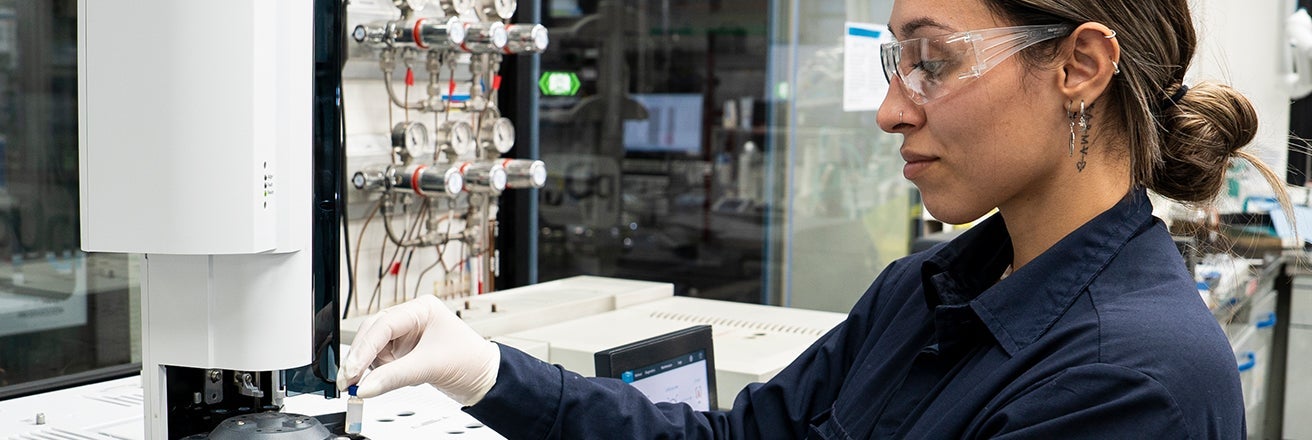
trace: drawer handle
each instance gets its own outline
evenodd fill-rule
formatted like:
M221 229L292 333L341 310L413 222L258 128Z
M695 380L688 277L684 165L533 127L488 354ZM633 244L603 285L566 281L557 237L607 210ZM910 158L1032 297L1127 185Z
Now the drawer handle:
M1256 366L1257 360L1254 352L1245 352L1246 361L1238 365L1238 371L1242 373L1252 369Z
M1276 313L1270 311L1265 319L1256 323L1256 329L1263 329L1272 327L1276 324L1277 320Z

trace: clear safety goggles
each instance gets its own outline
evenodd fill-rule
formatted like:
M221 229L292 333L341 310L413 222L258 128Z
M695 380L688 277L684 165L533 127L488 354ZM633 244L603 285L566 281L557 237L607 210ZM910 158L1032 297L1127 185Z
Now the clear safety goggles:
M928 38L918 38L881 44L881 55L885 77L891 84L894 74L898 77L908 98L919 105L944 96L964 86L1015 54L1038 43L1067 35L1073 29L1067 24L1004 27L961 32Z

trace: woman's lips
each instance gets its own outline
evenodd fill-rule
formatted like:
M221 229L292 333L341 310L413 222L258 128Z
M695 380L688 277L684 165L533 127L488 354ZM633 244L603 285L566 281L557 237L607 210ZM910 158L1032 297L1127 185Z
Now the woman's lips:
M920 154L907 151L902 151L902 157L907 162L904 168L904 177L908 180L913 180L939 159L937 157Z

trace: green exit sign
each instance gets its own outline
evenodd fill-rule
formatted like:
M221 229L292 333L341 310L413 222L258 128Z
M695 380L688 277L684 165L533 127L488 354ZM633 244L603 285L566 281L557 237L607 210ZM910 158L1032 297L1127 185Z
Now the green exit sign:
M578 76L572 72L548 71L543 73L539 82L539 86L543 95L550 96L573 96L577 94L581 84Z

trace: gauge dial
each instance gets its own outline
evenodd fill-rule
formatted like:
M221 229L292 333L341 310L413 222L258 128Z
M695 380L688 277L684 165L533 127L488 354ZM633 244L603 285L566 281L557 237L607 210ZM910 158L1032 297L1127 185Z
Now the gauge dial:
M402 0L401 3L407 8L411 10L416 12L421 11L429 4L429 0Z
M466 122L461 121L459 122L448 122L443 124L438 130L438 141L448 153L453 154L457 157L466 156L474 152L475 142L472 126Z
M422 123L416 122L403 122L396 125L392 131L392 144L394 148L402 149L412 154L417 153L430 143L428 129Z
M483 144L486 148L503 154L508 152L513 148L515 141L515 126L508 118L494 118L483 124L480 133Z
M516 11L517 7L517 0L485 0L485 11L488 11L503 19L508 19L512 17Z
M453 16L469 10L473 8L473 0L440 0L440 3L446 15Z

